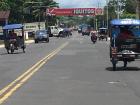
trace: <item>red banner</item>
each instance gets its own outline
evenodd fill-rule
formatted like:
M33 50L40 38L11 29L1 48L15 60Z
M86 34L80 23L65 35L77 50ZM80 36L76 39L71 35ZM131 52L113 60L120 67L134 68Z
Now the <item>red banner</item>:
M103 15L103 9L101 8L67 8L63 9L59 8L49 8L48 10L47 8L46 14L49 14L59 16L80 16L78 15L83 16L89 15L92 16L99 15Z

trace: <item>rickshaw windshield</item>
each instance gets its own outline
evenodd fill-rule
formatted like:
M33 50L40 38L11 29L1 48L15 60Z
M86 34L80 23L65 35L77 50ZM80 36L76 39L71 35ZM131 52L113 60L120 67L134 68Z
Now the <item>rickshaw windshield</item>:
M121 29L127 28L127 30L128 30L134 35L132 36L139 37L140 37L140 32L139 28L140 24L140 20L130 19L115 19L111 21L111 28L112 26L111 31L112 29L111 34L112 37L117 37L121 31Z
M116 37L120 34L118 33L121 33L121 29L125 29L123 28L127 27L127 31L128 30L134 35L132 36L139 37L140 37L140 30L138 26L122 26L124 25L120 26L116 26L112 27L112 33L111 34L115 37Z

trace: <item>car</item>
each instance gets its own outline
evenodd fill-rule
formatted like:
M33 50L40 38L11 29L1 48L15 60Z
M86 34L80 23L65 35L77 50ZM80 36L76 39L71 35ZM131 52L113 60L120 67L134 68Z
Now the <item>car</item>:
M84 26L86 27L82 27L82 33L83 37L84 35L88 35L89 37L90 33L90 27Z
M49 33L48 35L47 30L37 30L35 33L34 39L35 43L38 43L40 41L46 41L48 44L49 40Z
M81 33L82 31L82 29L80 28L78 28L78 33Z

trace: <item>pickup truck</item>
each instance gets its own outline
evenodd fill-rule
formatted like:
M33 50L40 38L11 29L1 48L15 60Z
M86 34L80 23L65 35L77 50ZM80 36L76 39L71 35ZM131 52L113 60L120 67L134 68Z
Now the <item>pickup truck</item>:
M48 33L50 37L54 37L52 36L57 37L59 37L61 33L62 35L63 33L63 29L61 28L56 27L58 26L49 26L48 29Z

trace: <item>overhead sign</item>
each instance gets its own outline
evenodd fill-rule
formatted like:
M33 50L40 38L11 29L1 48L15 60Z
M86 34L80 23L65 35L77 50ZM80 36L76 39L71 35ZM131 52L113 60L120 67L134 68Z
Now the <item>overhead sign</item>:
M89 15L92 16L99 15L103 15L103 9L101 8L62 8L64 9L60 8L49 8L48 10L47 8L46 14L49 14L59 16L80 16L78 15L83 16Z

